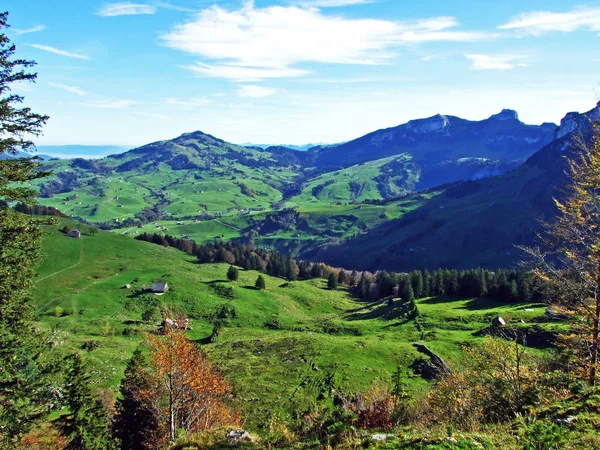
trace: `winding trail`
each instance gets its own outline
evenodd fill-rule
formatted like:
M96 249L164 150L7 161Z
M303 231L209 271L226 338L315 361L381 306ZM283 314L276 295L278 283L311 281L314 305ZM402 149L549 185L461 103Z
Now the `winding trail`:
M81 239L81 243L79 259L78 262L73 265L66 268L45 276L36 280L35 283L36 285L40 282L46 279L74 268L80 265L84 260L84 250L83 239Z

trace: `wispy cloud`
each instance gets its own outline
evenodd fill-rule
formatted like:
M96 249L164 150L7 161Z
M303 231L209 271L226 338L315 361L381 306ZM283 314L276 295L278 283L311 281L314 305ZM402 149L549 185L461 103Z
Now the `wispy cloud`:
M124 2L122 3L115 3L107 4L97 12L98 15L103 16L109 17L125 15L143 15L154 14L156 11L156 6L148 4L137 4L129 2Z
M24 44L33 48L63 56L79 59L86 60L90 60L89 56L84 55L70 52L53 47L45 45L37 44Z
M132 100L124 99L104 99L102 100L98 100L84 103L84 105L89 107L105 109L123 109L134 105L138 102Z
M17 35L21 35L25 34L38 32L42 31L46 29L46 27L42 25L39 25L24 29L13 29L13 30Z
M49 83L49 85L69 92L77 94L77 95L84 96L88 94L88 92L78 87L74 86L56 83Z
M197 64L184 66L202 75L227 78L238 81L254 81L268 78L301 76L307 73L307 69L299 69L296 65L306 63L323 63L371 65L388 64L396 55L397 47L437 41L450 41L459 42L483 40L494 36L487 33L457 30L458 22L454 17L437 17L420 20L400 22L374 19L352 19L322 14L318 9L293 6L273 6L262 8L255 8L252 2L245 2L242 8L235 10L228 10L216 5L201 11L188 22L178 25L160 38L166 46L206 58Z
M193 71L199 75L212 77L223 78L238 82L254 82L269 78L296 77L309 73L305 70L296 69L285 67L264 67L262 68L220 64L214 65L198 63L194 65L183 66L183 68Z
M499 26L500 29L511 30L515 30L522 33L534 35L539 35L551 32L571 32L582 29L596 32L600 31L600 8L577 8L567 12L537 11L527 12L521 14L507 23Z
M364 4L372 3L377 0L302 0L295 3L303 6L314 7L337 7Z
M195 107L204 106L213 102L210 99L202 98L197 98L187 99L183 100L175 98L169 98L165 99L165 104L175 105L188 106Z
M493 55L483 54L468 54L464 56L472 61L472 67L481 70L506 70L513 69L517 67L525 67L528 65L523 55L519 54L497 54Z
M277 89L264 87L255 85L241 85L237 92L240 97L255 98L261 98L271 96L277 93L278 91Z

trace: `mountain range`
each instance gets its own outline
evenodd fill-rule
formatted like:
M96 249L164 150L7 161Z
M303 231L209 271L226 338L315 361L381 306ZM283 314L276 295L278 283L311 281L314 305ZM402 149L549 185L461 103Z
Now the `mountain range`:
M460 268L479 266L494 268L513 264L519 257L514 245L532 242L539 225L537 220L551 217L554 212L552 197L565 181L563 155L570 155L574 148L573 136L581 133L589 139L590 121L598 121L598 106L585 114L568 113L558 126L554 124L528 125L520 121L516 112L508 109L478 122L447 115L438 115L378 131L348 142L301 151L280 146L264 148L238 146L199 131L94 160L76 159L47 162L56 175L39 183L43 204L54 206L80 220L126 233L150 231L189 237L204 243L215 238L244 240L302 257L351 268L404 270L444 266Z

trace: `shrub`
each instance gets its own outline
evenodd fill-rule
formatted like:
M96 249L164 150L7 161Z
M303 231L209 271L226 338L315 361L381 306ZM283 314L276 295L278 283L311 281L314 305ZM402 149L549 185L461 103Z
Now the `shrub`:
M81 348L86 351L90 352L98 348L100 346L99 345L98 341L92 340L88 340L90 341L86 341L83 343Z
M259 290L262 290L266 288L266 285L264 277L261 275L259 275L256 280L255 284L255 288Z
M542 420L536 420L523 429L520 434L523 442L523 450L553 450L563 448L569 442L567 429L551 422Z

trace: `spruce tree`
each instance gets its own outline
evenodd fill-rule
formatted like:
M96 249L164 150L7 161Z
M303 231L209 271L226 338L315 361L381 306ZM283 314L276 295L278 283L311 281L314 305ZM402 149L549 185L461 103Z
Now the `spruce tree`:
M31 296L36 267L40 258L41 232L34 219L8 208L8 202L15 201L32 204L37 191L22 187L24 183L46 176L47 172L40 171L40 158L1 158L5 156L17 156L19 151L30 151L34 146L31 137L40 135L48 116L33 113L30 108L22 106L23 97L12 93L12 86L21 82L34 82L37 75L26 71L36 63L14 58L16 49L4 32L8 26L8 13L1 13L0 18L0 199L3 203L0 207L0 448L13 448L22 436L28 432L35 422L43 418L47 410L45 404L52 389L48 385L48 366L41 363L41 356L44 349L41 334L33 327L35 319Z
M227 272L227 276L228 280L233 281L237 281L239 277L239 272L237 268L233 266L230 266Z
M409 280L404 280L402 281L401 288L401 297L404 302L414 302L414 294L413 290L412 285Z
M147 362L142 352L138 348L129 361L124 373L125 377L120 385L120 392L122 397L117 404L117 413L113 427L114 433L121 443L121 450L144 450L149 449L153 434L158 430L158 420L153 410L143 397L142 392L152 389L152 382L146 370Z
M337 282L337 278L335 274L333 272L329 274L327 285L328 289L332 290L336 290L338 286Z
M116 444L110 433L109 425L106 413L102 404L93 394L91 387L91 377L87 368L78 353L68 357L69 369L66 375L66 385L65 402L69 409L69 413L58 419L59 426L63 435L67 440L66 450L111 450L116 449Z
M264 277L261 275L259 275L256 280L255 284L255 288L259 290L262 290L266 288L266 285Z
M422 272L418 270L411 272L411 282L415 297L420 299L423 295L423 288L424 284Z

